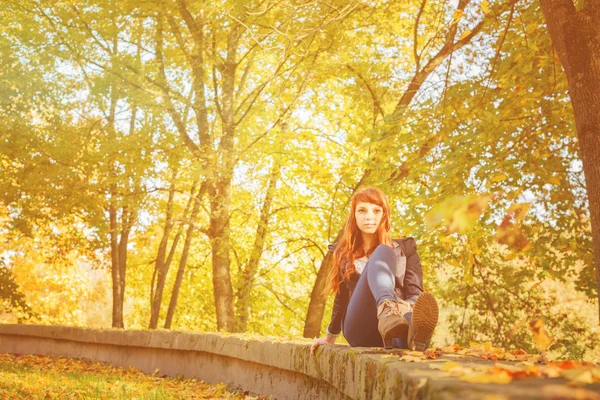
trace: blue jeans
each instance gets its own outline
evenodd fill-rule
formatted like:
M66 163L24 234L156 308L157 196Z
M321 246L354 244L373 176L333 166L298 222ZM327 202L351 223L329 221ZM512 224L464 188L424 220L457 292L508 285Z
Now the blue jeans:
M385 300L395 301L394 295L396 264L396 256L391 247L384 245L379 245L369 258L353 292L349 302L342 326L344 336L350 345L354 347L383 347L383 341L378 330L377 307ZM393 338L393 347L404 349L408 348L407 338ZM403 316L410 322L412 313L408 313Z

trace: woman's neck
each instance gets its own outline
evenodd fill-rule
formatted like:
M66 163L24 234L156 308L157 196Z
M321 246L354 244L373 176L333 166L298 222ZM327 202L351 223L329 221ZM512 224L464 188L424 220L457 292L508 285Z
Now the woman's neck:
M362 245L364 250L370 249L374 245L376 240L375 238L375 234L366 234L362 232L361 233L362 241Z

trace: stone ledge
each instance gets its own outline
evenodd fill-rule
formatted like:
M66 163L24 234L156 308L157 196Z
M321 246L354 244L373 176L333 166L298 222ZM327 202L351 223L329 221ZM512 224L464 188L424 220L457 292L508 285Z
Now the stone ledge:
M542 380L514 382L509 385L469 384L448 376L441 371L429 369L428 363L410 363L399 361L398 357L388 357L393 352L378 348L351 348L345 345L322 346L314 357L310 355L310 340L279 341L275 339L251 339L243 336L211 333L191 333L161 330L122 330L116 329L100 330L70 327L13 324L0 326L0 352L9 353L57 355L107 362L116 366L133 366L147 373L153 373L158 369L160 375L202 379L209 383L223 382L233 387L278 399L407 399L420 398L453 399L459 397L463 400L483 398L487 395L497 395L499 391L506 398L544 398L540 389L545 384ZM460 360L462 364L491 363L483 360Z

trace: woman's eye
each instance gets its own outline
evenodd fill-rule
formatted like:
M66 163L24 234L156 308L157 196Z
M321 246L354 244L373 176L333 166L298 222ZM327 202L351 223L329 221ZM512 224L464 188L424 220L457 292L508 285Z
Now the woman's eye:
M383 211L381 210L375 210L375 213L380 213Z

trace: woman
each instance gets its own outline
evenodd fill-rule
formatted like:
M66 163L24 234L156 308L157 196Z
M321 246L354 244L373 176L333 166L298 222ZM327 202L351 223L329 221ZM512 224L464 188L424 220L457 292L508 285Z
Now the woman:
M335 292L331 322L327 329L326 337L315 339L311 348L312 355L321 344L334 344L341 330L351 346L391 348L395 347L423 351L428 348L438 317L438 305L432 294L423 292L422 269L414 238L390 239L390 207L384 194L379 188L369 187L357 192L352 198L351 211L346 221L342 237L339 242L329 246L334 256L334 266L329 277L329 289Z

